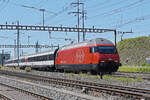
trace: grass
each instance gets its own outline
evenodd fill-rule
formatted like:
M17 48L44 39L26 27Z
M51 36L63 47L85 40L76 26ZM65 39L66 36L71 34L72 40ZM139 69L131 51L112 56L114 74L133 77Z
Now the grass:
M11 70L12 68L11 67L1 66L0 65L0 69L4 69Z
M124 72L137 72L146 73L150 72L150 67L119 67L119 70L117 71Z
M75 75L72 71L70 74L71 77L74 77Z
M90 74L80 72L79 75L79 76L84 77L88 77L89 75Z
M125 39L124 40L117 43L117 46L118 52L120 56L121 62L122 64L131 65L140 65L145 66L146 64L146 66L148 65L144 62L146 62L146 57L147 59L150 55L150 36L148 37L144 36L146 37L140 37Z
M104 74L103 79L108 80L118 80L122 82L142 82L143 79L141 78L135 78L121 77L114 77L109 75L105 75Z
M96 79L100 79L100 76L98 75L93 75Z
M123 82L142 82L143 79L141 78L135 78L121 77L114 77L110 75L104 75L103 78L105 80L117 80ZM100 79L99 75L91 75L84 73L80 72L79 75L81 77L90 77L90 76L97 79ZM71 73L69 73L71 77L74 77L75 75L73 72Z
M0 69L13 70L20 70L20 67L12 67L0 66Z
M27 72L31 72L32 68L31 70L31 67L26 67L25 70Z
M19 70L20 70L20 67L17 67L14 69Z

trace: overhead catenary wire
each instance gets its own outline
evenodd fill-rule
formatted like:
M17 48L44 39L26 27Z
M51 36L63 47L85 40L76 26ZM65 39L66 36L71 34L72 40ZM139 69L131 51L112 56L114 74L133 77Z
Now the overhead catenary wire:
M69 5L65 7L64 5L63 9L57 12L56 13L56 14L46 18L45 21L47 22L57 17L67 11L71 9L72 8L74 7L70 5Z
M39 11L43 10L41 8L37 8L33 6L31 6L21 5L21 7L29 8L34 9ZM45 9L44 8L45 12L46 12L52 15L56 15L56 13L51 11L49 11Z
M141 3L142 2L145 0L139 0L137 1L136 1L124 6L116 9L114 9L110 11L99 14L89 17L89 19L94 18L101 16L103 16L107 17L107 16L115 14L127 9L129 9L129 8Z
M87 8L90 8L88 9L92 8L92 9L99 6L100 5L105 5L112 0L105 0L105 1L98 3Z
M40 8L41 8L43 3L49 0L42 0L37 3L35 5L39 7Z
M115 2L108 4L110 3L105 3L109 5L105 5L97 6L95 10L94 8L96 7L93 7L93 8L95 11L100 9L103 10L101 9L106 9L111 7L119 5L128 1L130 0L121 0L116 2ZM92 10L92 9L91 8L91 10Z
M148 15L147 15L135 18L135 19L128 21L122 24L120 24L116 26L113 26L111 27L120 28L124 26L135 23L143 21L150 19L150 14Z
M42 12L43 18L42 23L43 21L43 27L45 23L45 12L50 13L48 14L56 15L56 13L51 11L47 11L47 10L42 8L38 8L31 6L21 5L21 7L23 7L33 9L37 10Z
M4 10L7 6L10 1L11 0L8 0L4 1L6 0L2 1L2 3L0 7L1 7L0 10L0 12L4 11ZM1 1L2 0L0 0L0 1Z

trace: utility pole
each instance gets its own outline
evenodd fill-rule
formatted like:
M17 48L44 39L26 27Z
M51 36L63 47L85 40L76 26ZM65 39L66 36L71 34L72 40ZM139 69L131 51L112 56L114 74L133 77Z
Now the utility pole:
M28 46L30 42L29 38L30 40L31 36L28 36Z
M115 44L115 48L117 45L116 41L117 37L117 32L118 31L114 30L114 34L115 38L114 37Z
M17 61L19 67L19 39L20 41L19 37L20 39L19 32L19 21L17 21L17 51L18 63Z
M77 26L78 30L78 42L80 42L80 35L79 31L80 23L80 19L79 12L80 14L79 10L80 12L79 0L78 0L77 7L78 20L78 28Z
M85 15L86 13L84 9L84 4L82 4L82 26L83 30L84 30L85 24ZM83 41L85 41L85 33L86 35L85 31L83 31Z
M44 23L42 23L44 27L45 22L44 18L45 20L45 16L44 15L45 15L45 11L47 10L43 9L40 9L35 7L22 5L22 7L34 9L42 12L42 17L43 15L42 21ZM49 12L52 13L54 12Z
M16 58L16 38L14 41L14 47L15 45L14 50L14 58Z
M79 2L81 1L77 0L77 2L76 3L72 3L72 5L77 5L77 11L75 12L70 12L73 13L77 14L77 20L78 24L77 22L78 34L78 42L80 42L80 34L79 30L80 26L80 14L82 14L82 12L80 12L80 5L84 4Z
M44 23L45 20L44 19L45 11L47 10L43 9L39 9L39 12L40 10L43 14L43 27L45 22Z
M4 50L2 50L1 60L2 64L3 67L4 64L4 57L5 59L4 54Z
M51 39L51 31L47 31L49 32L49 39Z
M38 40L35 45L36 45L35 52L38 53L39 51L39 47Z

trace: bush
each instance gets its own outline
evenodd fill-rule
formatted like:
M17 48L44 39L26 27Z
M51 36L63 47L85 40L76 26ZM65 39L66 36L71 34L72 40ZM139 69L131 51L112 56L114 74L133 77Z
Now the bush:
M150 65L148 65L145 63L145 59L150 56L150 37L136 37L138 38L133 38L125 39L122 41L118 42L117 46L118 52L120 56L121 63L124 65L134 65L150 66Z
M140 66L150 66L150 64L148 64L145 62Z
M26 67L25 70L27 72L31 72L31 67Z

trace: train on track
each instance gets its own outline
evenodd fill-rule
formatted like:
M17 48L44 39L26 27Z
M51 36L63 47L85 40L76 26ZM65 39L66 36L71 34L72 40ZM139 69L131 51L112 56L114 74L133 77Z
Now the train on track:
M49 51L39 53L26 56L23 56L19 57L19 67L23 68L28 67L30 67L36 69L44 69L54 71L68 71L79 72L83 71L86 72L99 73L103 72L101 73L109 72L107 73L116 72L118 69L120 65L121 67L120 59L119 55L115 46L112 42L106 39L102 38L97 38L95 39L89 40L82 42L74 44L67 45L57 49ZM11 67L15 67L18 66L18 59L16 58L14 59L10 59L6 61L5 66Z

